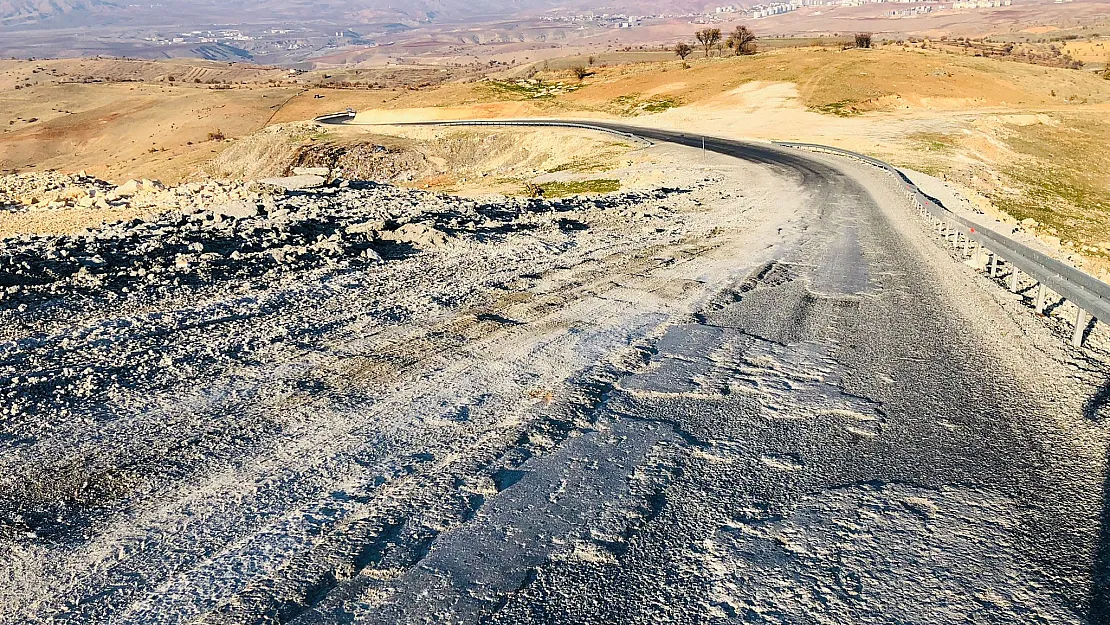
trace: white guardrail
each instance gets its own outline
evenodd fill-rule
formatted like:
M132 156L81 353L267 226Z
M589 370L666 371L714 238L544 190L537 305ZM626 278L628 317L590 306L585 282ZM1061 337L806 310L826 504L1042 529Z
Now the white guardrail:
M1011 292L1019 293L1019 282L1022 271L1035 281L1034 309L1039 314L1045 314L1049 290L1075 305L1077 309L1071 343L1077 347L1081 346L1091 320L1110 321L1110 285L1092 276L950 211L925 194L895 167L882 161L859 153L817 144L772 141L778 147L812 150L850 157L886 170L899 180L908 196L914 200L922 217L930 221L938 235L952 246L960 258L973 258L992 278L999 277L1001 271L1007 270L1008 285ZM397 123L391 125L566 127L600 131L650 145L652 141L632 133L600 125L581 122L546 120L444 120L446 121ZM314 120L321 123L347 123L355 117L355 111L348 111L320 116Z
M916 203L923 218L929 219L938 236L951 244L959 257L976 259L978 265L983 267L991 277L998 277L1004 265L1008 265L1008 287L1011 292L1019 292L1019 278L1023 272L1034 280L1037 291L1033 301L1037 314L1044 314L1049 290L1075 305L1077 309L1072 338L1072 345L1081 346L1090 320L1110 320L1110 285L1088 274L962 216L948 210L923 192L895 167L880 160L850 151L816 144L785 142L773 142L778 146L811 150L851 157L886 170L898 178L907 193Z

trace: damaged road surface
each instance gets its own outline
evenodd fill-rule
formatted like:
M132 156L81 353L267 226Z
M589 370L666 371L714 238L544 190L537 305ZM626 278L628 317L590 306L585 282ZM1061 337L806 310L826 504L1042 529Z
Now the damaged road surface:
M563 200L465 199L375 185L263 192L237 211L177 212L70 236L13 238L0 249L0 317L0 622L5 623L943 623L1082 623L1100 619L1103 436L1091 423L1093 387L1044 328L929 241L897 185L876 170L827 157L751 147L703 166L676 165L674 187ZM661 155L692 162L685 148L659 146Z

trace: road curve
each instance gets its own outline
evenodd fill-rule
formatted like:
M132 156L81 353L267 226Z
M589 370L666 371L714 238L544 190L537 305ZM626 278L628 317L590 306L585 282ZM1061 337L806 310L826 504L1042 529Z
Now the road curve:
M559 565L528 557L529 574L505 572L522 564L520 552L498 548L499 540L474 528L440 545L435 564L412 575L409 590L374 622L386 623L445 613L484 619L488 610L458 599L478 578L508 577L500 591L512 591L490 622L557 621L574 622L653 621L663 614L677 622L943 622L953 620L1075 622L1105 622L1103 552L1101 456L1085 447L1083 426L1061 437L1060 427L1097 412L1097 402L1065 400L1053 388L1063 373L1059 361L1032 375L1023 364L1029 346L1012 349L980 311L951 303L950 259L917 243L909 205L862 168L769 145L590 120L590 126L735 157L777 171L810 192L811 219L799 240L685 325L674 325L654 347L649 368L620 381L604 409L611 420L669 424L682 444L703 450L702 460L681 463L651 500L635 542L609 561ZM481 523L490 534L521 523L542 534L548 522L586 504L541 504L538 496L573 475L573 462L538 462L526 478L537 491L496 507ZM588 476L576 475L579 496L600 491ZM621 441L660 437L626 425ZM580 455L603 456L604 444L593 440Z
M635 543L608 562L557 566L536 557L501 590L510 593L491 622L653 620L662 612L677 622L941 622L966 619L987 622L1107 622L1106 515L1101 484L1103 441L1089 448L1088 420L1097 417L1106 392L1088 385L1060 395L1063 355L1031 372L1028 347L998 338L1013 329L994 325L997 303L970 296L986 312L952 302L951 260L922 242L906 202L859 166L762 144L591 120L585 123L619 133L723 154L775 170L810 191L811 218L799 240L685 325L674 325L653 349L650 368L621 381L605 409L617 424L628 418L670 425L683 444L702 449L708 459L680 465L655 497ZM501 571L521 564L473 529L459 543L439 546L444 567L413 574L411 592L443 585L441 598L391 604L382 623L445 611L475 618L487 612L457 600L476 574L458 563L482 564ZM567 516L559 506L538 506L533 494L484 520L491 528L509 526L535 515L535 531L542 533L546 518ZM568 465L539 467L527 477L551 486L556 477L532 478L536 473L568 474ZM707 559L716 572L684 583L670 581L696 570Z
M989 282L954 261L925 234L896 182L863 164L754 143L705 138L705 149L739 159L707 167L689 187L590 203L476 205L471 240L421 254L402 247L385 263L322 274L307 271L258 292L173 301L93 323L86 348L124 360L142 355L128 340L169 345L179 333L204 343L231 336L235 365L209 371L197 355L196 376L158 393L163 403L117 415L52 420L34 435L0 429L0 513L22 493L49 500L51 480L97 466L90 479L111 497L63 518L56 538L0 533L14 557L1 564L0 623L232 623L1106 623L1108 526L1103 478L1107 440L1099 419L1110 396L1097 371ZM16 345L54 366L78 349L43 332ZM606 123L610 129L701 150L703 137ZM450 205L412 220L464 234L465 209ZM371 201L352 190L328 190L311 208ZM65 451L37 469L24 460L43 448ZM189 323L146 333L144 324L175 315ZM696 160L698 153L677 147L671 157ZM418 201L398 191L393 204ZM119 392L146 395L141 385Z

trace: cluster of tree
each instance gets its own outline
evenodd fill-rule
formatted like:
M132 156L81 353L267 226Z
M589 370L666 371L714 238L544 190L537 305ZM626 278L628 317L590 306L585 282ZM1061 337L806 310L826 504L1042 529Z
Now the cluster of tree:
M994 41L989 37L980 38L954 37L942 36L934 40L911 37L904 41L900 39L892 42L897 45L918 45L923 49L932 49L951 54L959 54L980 57L990 57L1044 66L1071 69L1083 69L1084 62L1074 58L1054 44L1050 44L1046 47L1030 43L1020 44Z
M720 57L723 53L724 46L737 55L747 55L756 53L756 43L757 37L747 26L738 26L725 38L719 28L708 28L695 31L695 40L704 52L706 58L710 57L715 49ZM690 44L683 42L674 46L673 50L675 54L684 60L693 53L694 49Z
M376 89L385 88L378 82L338 81L331 81L329 82L315 82L312 86L317 89ZM416 87L421 88L433 85L430 81L429 82L421 83Z
M1000 54L999 56L1005 56L1009 59L1032 64L1071 69L1082 69L1084 62L1073 58L1067 53L1060 50L1053 44L1047 52L1041 53L1027 49L1016 51L1012 49L1007 53Z
M977 40L962 38L948 44L956 46L962 53L976 56L1002 58L1014 61L1038 65L1071 69L1081 69L1084 64L1081 60L1075 59L1054 44L1050 44L1047 48L1035 46L1025 46L1019 47L1012 43L999 44L985 40ZM949 48L946 52L953 52Z

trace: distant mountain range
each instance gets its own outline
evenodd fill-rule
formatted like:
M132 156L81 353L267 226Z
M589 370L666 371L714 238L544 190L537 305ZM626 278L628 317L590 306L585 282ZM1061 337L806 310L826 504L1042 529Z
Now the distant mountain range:
M103 0L0 0L0 25L6 25L38 22L56 17L77 14L85 14L88 18L125 9L125 5Z
M166 24L241 23L275 23L294 20L318 20L337 23L348 22L368 23L393 20L415 24L430 21L486 21L534 16L555 10L580 12L649 14L683 12L707 9L708 4L689 0L616 0L602 4L584 0L146 0L140 3L135 0L0 0L0 26L10 27L31 26L47 27Z

